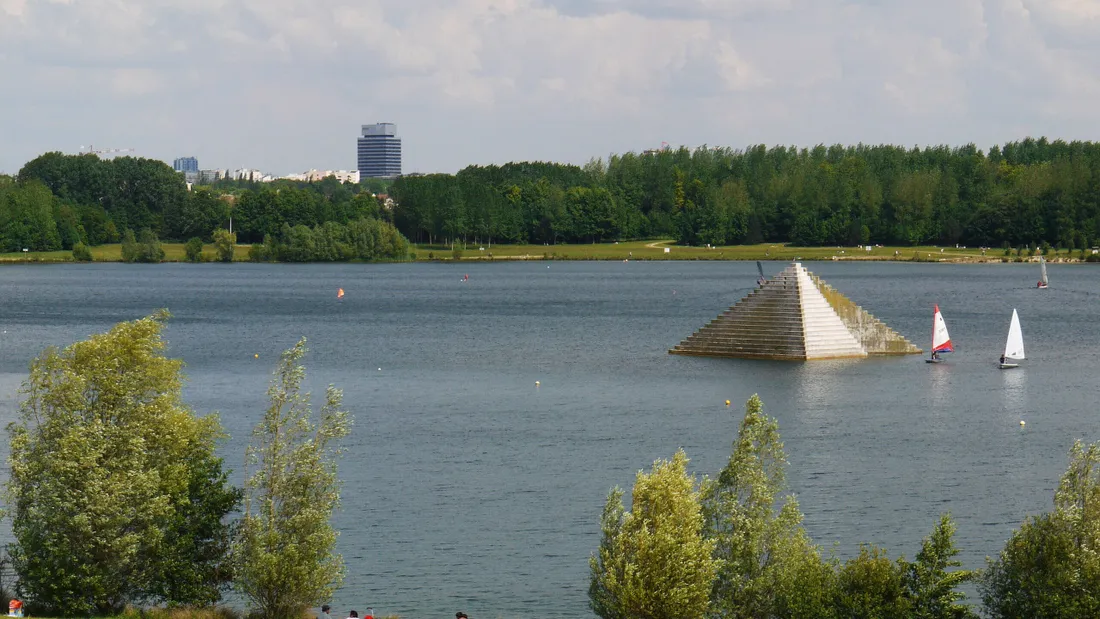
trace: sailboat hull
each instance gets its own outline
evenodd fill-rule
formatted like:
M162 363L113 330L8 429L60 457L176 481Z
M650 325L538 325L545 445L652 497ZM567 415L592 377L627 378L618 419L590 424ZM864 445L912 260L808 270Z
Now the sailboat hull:
M1011 369L1018 368L1020 364L1012 363L1000 363L999 366L1000 369Z
M927 363L936 364L942 363L945 361L942 359L925 359L926 364Z

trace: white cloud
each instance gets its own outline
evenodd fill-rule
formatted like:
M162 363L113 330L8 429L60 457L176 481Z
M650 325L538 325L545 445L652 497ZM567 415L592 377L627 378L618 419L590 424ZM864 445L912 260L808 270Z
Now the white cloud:
M205 165L247 165L282 172L313 167L350 167L358 124L384 120L397 122L405 140L406 168L427 171L516 158L584 160L591 156L652 146L660 143L713 144L851 142L994 142L1020 137L1019 131L1085 138L1100 116L1090 104L1100 92L1100 0L905 0L879 4L861 0L245 0L0 0L0 74L21 87L0 101L0 115L12 119L0 157L0 170L18 168L23 160L92 131L77 141L133 143L141 154L169 159L183 152L197 154Z

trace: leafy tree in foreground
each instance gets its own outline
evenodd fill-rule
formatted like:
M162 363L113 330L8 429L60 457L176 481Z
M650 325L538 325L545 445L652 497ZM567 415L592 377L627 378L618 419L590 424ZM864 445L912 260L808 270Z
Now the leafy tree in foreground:
M1046 618L1100 617L1100 468L1100 442L1084 447L1079 440L1070 451L1070 463L1055 494L1053 512L1030 518L1011 537L997 559L990 562L981 577L980 589L987 614L994 619L1023 617Z
M862 545L858 556L846 562L838 572L835 593L835 616L844 619L880 619L896 618L901 619L913 617L903 584L903 576L906 565L903 560L893 561L888 558L884 550L872 546Z
M343 579L343 559L334 552L337 534L329 521L339 502L340 483L337 476L337 460L342 451L336 442L348 434L351 422L349 414L340 409L342 393L329 385L318 421L312 417L309 394L300 392L305 370L300 362L306 351L304 338L284 353L268 392L271 403L254 432L247 456L251 473L246 485L245 508L233 546L236 586L262 616L268 619L298 619L306 608L327 601Z
M723 561L713 591L715 615L719 617L820 617L829 613L833 571L801 526L802 516L794 497L790 496L776 509L777 496L785 490L785 467L787 463L776 420L764 415L762 401L755 394L746 403L746 411L728 463L716 480L706 480L703 485L703 502L707 537L717 542L715 556Z
M686 470L688 460L682 449L670 461L656 461L650 474L639 472L634 486L630 513L623 510L621 489L611 490L601 521L603 537L598 554L590 559L591 580L589 592L592 609L604 619L701 619L708 612L710 591L720 562L713 558L714 543L702 537L703 521L699 496L694 479Z
M50 348L32 362L18 421L10 425L10 477L6 490L15 541L8 547L21 595L42 612L66 616L114 613L129 603L208 604L217 600L226 582L223 560L229 544L224 518L238 503L238 493L229 487L213 448L223 432L215 415L197 419L181 400L182 362L165 357L161 333L168 314L163 311L147 318L124 323L60 351Z
M965 598L964 594L958 591L958 587L975 579L975 572L964 570L948 571L948 568L961 566L961 562L954 558L960 553L953 540L956 527L950 516L944 514L929 536L924 538L915 562L905 564L904 582L907 596L912 606L911 615L912 619L976 619L977 615L967 606L959 602Z

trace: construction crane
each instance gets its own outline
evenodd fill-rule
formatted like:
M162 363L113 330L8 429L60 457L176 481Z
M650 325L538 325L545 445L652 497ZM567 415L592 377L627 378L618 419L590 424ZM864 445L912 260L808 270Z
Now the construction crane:
M112 149L104 149L96 150L93 145L86 146L80 145L80 154L112 155L114 154L126 152L134 152L134 148Z

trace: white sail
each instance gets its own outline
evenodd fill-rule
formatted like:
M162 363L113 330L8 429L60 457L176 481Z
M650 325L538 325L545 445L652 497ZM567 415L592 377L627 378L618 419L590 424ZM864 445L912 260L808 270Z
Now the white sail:
M937 305L936 304L934 314L934 323L932 343L932 352L953 352L953 348L944 319Z
M1014 309L1013 311L1004 354L1005 358L1011 360L1021 360L1025 359L1025 355L1023 338L1017 311Z
M1042 256L1040 256L1041 274L1041 281L1044 285L1048 285L1047 269L1046 271L1045 258Z

